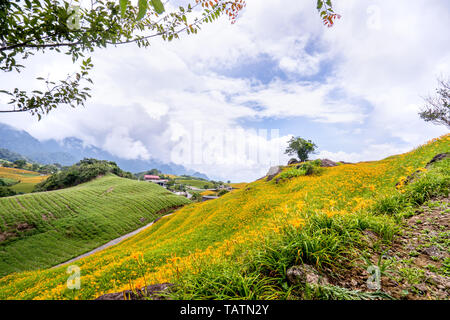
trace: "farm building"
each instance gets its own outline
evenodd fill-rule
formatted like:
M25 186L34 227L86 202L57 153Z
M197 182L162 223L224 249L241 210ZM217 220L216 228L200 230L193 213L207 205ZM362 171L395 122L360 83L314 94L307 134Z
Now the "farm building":
M165 187L168 180L164 179L162 179L158 176L154 175L144 175L144 180L147 181L155 183L161 186Z

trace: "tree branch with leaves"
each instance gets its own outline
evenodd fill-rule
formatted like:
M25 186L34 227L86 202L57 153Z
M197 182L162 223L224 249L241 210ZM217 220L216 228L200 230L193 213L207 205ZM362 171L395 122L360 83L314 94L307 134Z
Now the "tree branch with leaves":
M438 81L439 86L436 90L436 96L429 96L425 98L426 104L419 113L420 117L426 121L439 125L444 125L450 128L450 80L441 78Z
M134 43L139 47L148 47L152 38L159 37L166 41L178 39L182 33L195 35L203 24L213 22L224 14L234 24L239 14L246 5L245 0L193 0L185 6L170 6L170 11L167 10L169 0L164 3L160 0L138 0L136 5L132 5L131 0L92 0L89 6L74 5L80 1L48 0L0 0L0 72L11 73L18 73L25 68L26 60L36 53L56 52L71 56L73 64L81 60L78 72L67 76L65 80L53 81L40 77L36 79L44 82L47 90L34 90L30 92L16 88L10 91L2 89L0 93L9 97L9 102L5 105L0 104L0 113L28 112L40 118L63 103L75 107L83 104L90 96L89 92L92 81L89 77L89 72L93 66L91 58L84 56L92 53L95 49ZM317 7L325 25L330 26L338 16L333 12L331 1L317 0Z

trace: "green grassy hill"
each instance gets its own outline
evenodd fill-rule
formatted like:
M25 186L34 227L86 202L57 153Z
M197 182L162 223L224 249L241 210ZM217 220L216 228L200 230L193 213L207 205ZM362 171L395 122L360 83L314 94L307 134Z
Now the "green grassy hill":
M149 223L162 214L164 210L185 204L190 202L184 198L174 195L158 185L122 178L112 175L108 175L74 187L56 191L36 193L4 198L0 198L0 277L10 273L41 268L47 268L68 260Z
M191 179L185 179L181 178L183 179L177 179L175 180L177 184L182 184L188 186L192 186L201 189L205 189L205 187L210 188L214 188L214 184L208 181Z
M423 168L437 153L450 152L450 135L446 135L404 154L389 157L384 160L341 165L323 169L321 173L277 181L261 179L212 201L190 204L145 230L117 245L80 260L76 263L82 271L80 290L67 289L67 266L38 271L14 273L0 279L0 299L92 299L109 292L115 292L151 284L169 282L179 284L175 298L190 299L299 299L307 292L313 298L327 299L374 297L369 293L346 289L338 276L351 275L350 270L363 263L362 255L373 253L373 257L381 257L386 247L398 232L402 218L396 211L407 210L407 214L414 213L407 203L410 196L424 196L423 202L439 187L448 192L448 159L438 173ZM300 286L294 286L287 281L286 269L304 262L329 276L332 286L321 287L319 293L313 293ZM404 187L405 179L419 168L427 178L426 183ZM362 268L354 270L361 272L361 288L365 288L368 273ZM405 275L415 275L414 262L407 269L401 268ZM366 234L378 240L372 247L367 247ZM443 258L435 263L439 271L449 262ZM13 216L21 215L20 205L10 201L15 208ZM369 250L381 250L375 253Z

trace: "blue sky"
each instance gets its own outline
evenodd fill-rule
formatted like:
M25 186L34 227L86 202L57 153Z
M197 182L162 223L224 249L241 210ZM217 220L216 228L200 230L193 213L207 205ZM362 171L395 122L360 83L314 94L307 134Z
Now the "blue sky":
M319 147L317 157L349 161L375 160L407 151L433 138L449 132L447 128L426 123L417 116L426 94L433 93L438 75L448 76L450 69L450 44L446 30L450 30L449 2L445 0L388 1L380 0L334 0L335 10L343 16L332 29L324 27L315 8L315 0L247 0L247 7L234 25L225 18L203 27L199 34L168 43L156 40L148 50L139 49L132 45L97 51L92 57L95 67L93 74L95 85L92 98L83 109L58 108L39 122L27 115L10 115L0 118L4 122L28 131L39 139L77 137L125 158L157 158L163 161L173 161L221 180L251 181L264 175L270 165L285 163L290 158L282 153L291 135L312 139ZM28 70L15 79L0 79L0 87L35 85L30 79L45 74L59 79L74 69L69 59L59 56L40 55L31 58ZM173 156L181 149L191 155L197 152L204 161L189 161L188 157ZM278 130L279 137L262 137L257 135L257 129ZM263 156L255 159L250 152L256 148ZM195 135L199 130L203 133L199 142Z

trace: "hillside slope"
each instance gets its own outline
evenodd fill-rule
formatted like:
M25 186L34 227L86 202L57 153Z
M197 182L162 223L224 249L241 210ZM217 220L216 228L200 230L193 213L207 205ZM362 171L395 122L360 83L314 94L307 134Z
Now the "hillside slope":
M185 198L174 195L158 185L122 178L112 175L108 175L75 187L56 191L36 193L4 198L0 198L0 276L15 272L40 268L47 268L68 260L129 232L149 223L170 209L188 203Z
M343 165L326 169L319 175L303 176L280 182L259 180L231 192L216 200L188 205L173 215L163 219L150 228L118 245L76 262L82 271L82 285L80 290L71 290L66 287L66 266L43 271L16 273L0 279L0 299L92 299L104 293L129 289L130 284L137 287L147 284L179 281L187 274L196 274L217 264L231 264L237 258L234 254L235 248L245 248L253 246L261 246L271 234L276 234L286 225L301 227L306 217L320 212L329 217L350 215L354 213L362 212L372 205L376 199L398 192L395 186L397 182L428 163L436 154L450 151L450 135L446 135L408 153L395 156L379 161Z

